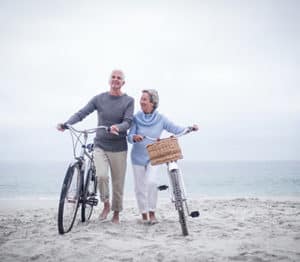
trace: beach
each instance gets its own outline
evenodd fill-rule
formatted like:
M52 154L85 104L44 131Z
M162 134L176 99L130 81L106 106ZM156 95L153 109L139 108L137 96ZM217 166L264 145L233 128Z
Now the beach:
M89 222L81 223L78 218L71 232L60 236L57 229L57 201L52 200L22 201L0 200L0 261L4 262L11 261L127 261L300 261L300 199L223 198L202 198L188 201L190 210L200 210L200 218L188 218L189 236L182 236L177 214L171 202L166 199L159 200L157 212L158 223L154 225L145 224L141 223L134 199L125 200L120 224L116 225L110 222L110 218L104 222L99 220L100 207L97 207Z

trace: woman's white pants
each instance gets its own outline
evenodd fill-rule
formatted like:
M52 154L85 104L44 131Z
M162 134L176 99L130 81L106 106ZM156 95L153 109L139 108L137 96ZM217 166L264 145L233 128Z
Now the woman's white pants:
M147 213L150 211L155 211L157 202L158 188L157 190L158 182L158 166L153 166L149 163L148 165L144 166L137 165L133 165L134 183L136 198L138 206L140 213Z

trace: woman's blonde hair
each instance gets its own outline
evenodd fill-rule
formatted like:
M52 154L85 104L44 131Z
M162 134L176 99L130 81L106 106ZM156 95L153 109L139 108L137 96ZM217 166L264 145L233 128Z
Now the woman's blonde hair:
M141 91L144 93L147 93L149 95L150 101L153 105L153 110L155 110L158 106L159 102L159 98L158 93L155 89L146 89Z

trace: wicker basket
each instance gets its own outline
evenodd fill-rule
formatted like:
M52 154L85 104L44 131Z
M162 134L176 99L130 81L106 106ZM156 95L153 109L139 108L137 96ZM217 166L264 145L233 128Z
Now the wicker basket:
M168 137L170 138L165 138L155 142L155 143L147 145L147 149L150 159L152 165L157 165L168 162L177 160L183 158L182 153L180 148L176 137Z

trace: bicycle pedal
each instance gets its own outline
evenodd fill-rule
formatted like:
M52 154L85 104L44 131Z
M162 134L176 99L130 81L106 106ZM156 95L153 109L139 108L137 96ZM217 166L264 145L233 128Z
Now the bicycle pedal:
M199 217L200 215L199 211L192 211L190 214L191 217L196 218L194 217Z
M166 185L160 185L162 186L158 186L158 190L161 191L168 189L168 186Z
M87 202L89 204L93 206L99 205L98 204L98 199L93 197L92 197L88 199Z

